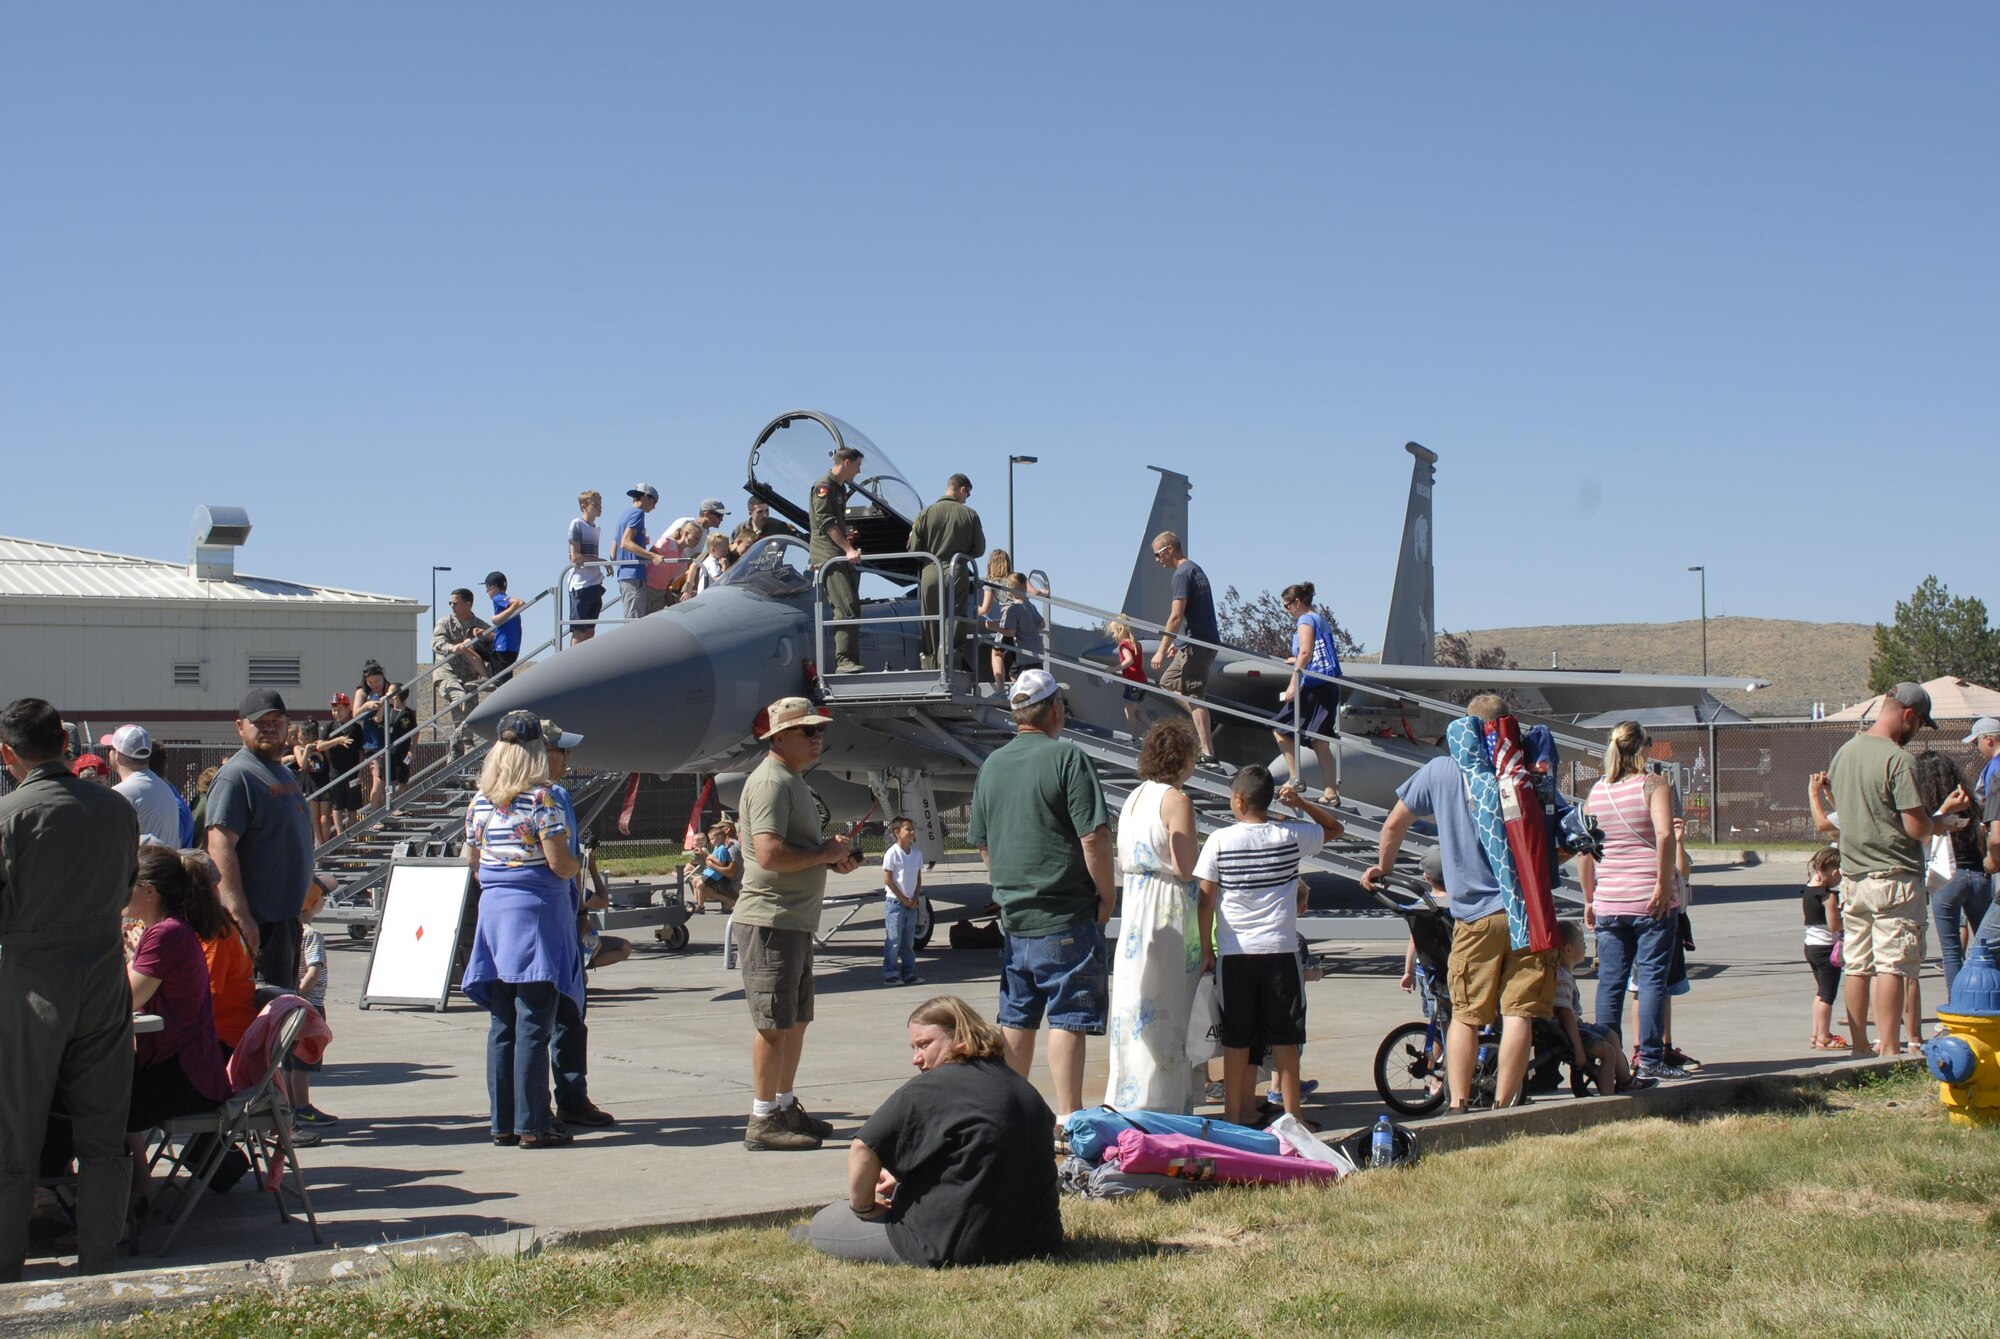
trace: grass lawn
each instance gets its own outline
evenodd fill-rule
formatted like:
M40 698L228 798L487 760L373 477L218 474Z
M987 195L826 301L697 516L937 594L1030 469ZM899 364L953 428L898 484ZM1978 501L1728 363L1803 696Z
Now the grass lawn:
M1223 1190L1179 1203L1064 1204L1073 1249L1068 1259L941 1274L830 1262L790 1243L778 1228L667 1235L527 1260L408 1270L382 1282L185 1311L118 1327L118 1333L298 1337L341 1335L784 1336L1473 1334L1574 1335L1990 1335L2000 1329L2000 1137L1948 1126L1928 1085L1907 1078L1815 1098L1803 1107L1686 1121L1642 1120L1440 1156L1403 1171L1359 1175L1334 1190Z

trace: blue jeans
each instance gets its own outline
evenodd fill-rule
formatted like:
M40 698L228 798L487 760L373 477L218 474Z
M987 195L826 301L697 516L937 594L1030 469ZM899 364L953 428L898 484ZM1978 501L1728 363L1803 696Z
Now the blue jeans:
M558 993L551 1045L556 1112L579 1111L591 1107L587 1089L587 1029L582 1011L568 995Z
M1988 913L1992 899L1989 876L1982 870L1971 869L1960 871L1931 897L1931 910L1938 937L1940 956L1948 1000L1953 983L1963 964L1963 951L1960 944L1961 927L1977 929Z
M1104 932L1092 919L1074 924L1046 937L1005 936L1002 951L1001 1000L996 1023L1002 1027L1031 1032L1041 1027L1045 1012L1049 1028L1096 1037L1104 1034L1109 1006L1109 971Z
M1629 979L1637 980L1640 1032L1638 1051L1642 1063L1657 1064L1662 1060L1669 977L1679 933L1678 917L1671 915L1657 921L1645 915L1612 915L1597 917L1596 949L1598 960L1596 1023L1622 1035L1620 1016Z
M913 979L916 974L914 943L917 914L915 908L905 908L901 902L892 897L885 901L885 939L883 955L883 979L887 983Z
M492 1017L488 1040L487 1071L493 1134L546 1134L553 1127L550 1100L550 1051L560 993L553 982L512 983L495 981L488 987Z

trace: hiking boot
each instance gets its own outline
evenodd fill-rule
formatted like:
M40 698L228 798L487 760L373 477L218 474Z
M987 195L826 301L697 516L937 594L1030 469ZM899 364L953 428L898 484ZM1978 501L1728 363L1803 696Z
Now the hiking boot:
M776 1116L789 1129L806 1134L819 1142L833 1136L834 1128L830 1122L810 1116L796 1098L792 1103L780 1109Z
M821 1147L821 1139L787 1124L783 1117L787 1109L769 1116L752 1116L746 1125L744 1143L747 1150L797 1151L814 1150Z

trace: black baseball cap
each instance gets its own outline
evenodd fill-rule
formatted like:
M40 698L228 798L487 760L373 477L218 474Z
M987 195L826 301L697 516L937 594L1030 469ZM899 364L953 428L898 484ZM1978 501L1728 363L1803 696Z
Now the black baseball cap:
M506 714L499 723L497 737L501 741L520 744L532 743L543 738L542 721L535 713L524 710L515 710Z
M495 570L487 574L484 584L488 587L498 587L504 590L507 586L507 578L503 571Z
M269 714L288 714L286 705L282 697L276 690L268 688L255 688L245 694L239 705L238 718L245 721L254 722Z

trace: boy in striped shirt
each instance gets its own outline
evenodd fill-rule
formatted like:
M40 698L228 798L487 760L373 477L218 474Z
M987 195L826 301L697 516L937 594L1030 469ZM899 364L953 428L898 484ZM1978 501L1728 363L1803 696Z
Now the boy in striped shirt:
M1225 1120L1249 1124L1256 1103L1252 1050L1267 1050L1287 1112L1297 1117L1300 1103L1300 1050L1305 1040L1304 975L1297 954L1296 916L1304 909L1306 890L1299 877L1300 862L1344 831L1335 814L1304 799L1289 783L1277 797L1311 821L1272 822L1267 815L1275 793L1270 770L1254 764L1238 770L1231 787L1231 810L1237 822L1206 840L1194 873L1200 882L1199 920L1205 970L1216 970L1224 1052Z

